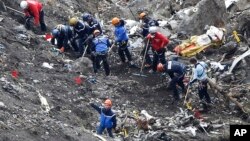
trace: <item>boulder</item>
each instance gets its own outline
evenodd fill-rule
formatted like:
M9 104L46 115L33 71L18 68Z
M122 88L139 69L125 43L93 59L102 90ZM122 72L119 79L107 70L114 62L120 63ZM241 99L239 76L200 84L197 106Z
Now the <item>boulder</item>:
M185 32L190 33L193 35L199 35L203 33L206 25L212 25L217 27L221 27L224 26L226 19L226 11L225 2L221 0L203 0L196 5L197 11L190 15L186 18L182 20L177 31L178 32L183 31L187 31Z

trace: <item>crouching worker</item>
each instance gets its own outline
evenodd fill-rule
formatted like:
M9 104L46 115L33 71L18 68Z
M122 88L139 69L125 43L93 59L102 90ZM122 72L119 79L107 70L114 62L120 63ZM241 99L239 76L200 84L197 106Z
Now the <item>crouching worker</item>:
M30 29L31 23L30 25L30 21L33 17L34 19L34 25L37 26L38 26L40 22L41 30L42 31L46 31L47 28L44 20L44 13L42 3L39 2L34 0L27 0L25 1L21 1L20 6L24 11L25 15L25 27L28 29Z
M108 54L109 47L111 46L111 45L108 38L106 36L102 35L99 34L101 34L100 30L95 30L93 34L94 34L94 37L92 41L92 51L91 56L92 54L93 65L94 73L97 73L98 69L100 69L100 62L103 61L103 65L105 70L106 75L108 76L110 73L110 69L107 58Z
M170 84L171 89L172 87L173 92L173 96L176 101L180 100L180 96L177 89L176 85L179 85L181 88L183 93L185 93L186 90L183 81L186 71L186 66L183 64L177 61L167 61L167 63L163 65L164 64L159 63L157 66L157 71L160 72L167 72L171 79Z
M113 138L114 137L112 131L113 128L115 131L116 125L116 116L112 110L111 111L112 103L110 99L106 99L104 103L104 107L100 107L92 103L90 103L90 107L91 106L98 111L98 112L101 116L100 117L100 125L97 129L97 134L100 134L101 135L104 130L107 129L109 136Z
M56 26L52 31L52 36L53 36L51 40L52 45L55 45L55 38L57 41L57 48L60 49L60 52L64 52L64 50L68 50L70 47L68 43L72 37L73 36L73 32L70 27L70 26L60 24Z

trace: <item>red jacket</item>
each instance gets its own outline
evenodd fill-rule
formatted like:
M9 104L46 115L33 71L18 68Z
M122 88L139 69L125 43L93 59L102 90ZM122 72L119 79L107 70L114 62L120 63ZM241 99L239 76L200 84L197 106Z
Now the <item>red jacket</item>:
M158 32L157 31L154 38L150 38L152 37L151 34L149 34L147 35L147 39L149 39L151 43L152 47L153 50L155 51L159 51L163 48L169 43L169 39L165 37L165 36Z
M39 2L34 0L27 0L28 4L28 8L24 10L25 14L25 16L33 16L34 18L34 24L37 25L39 24L40 14L41 9L42 11L42 3Z

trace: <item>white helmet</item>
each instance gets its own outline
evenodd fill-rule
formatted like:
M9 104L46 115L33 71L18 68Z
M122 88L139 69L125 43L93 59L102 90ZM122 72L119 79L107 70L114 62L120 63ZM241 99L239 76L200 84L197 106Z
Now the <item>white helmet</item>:
M151 26L153 27L149 27L149 33L156 33L157 31L157 27L155 26Z
M27 1L21 1L20 6L22 9L27 9L28 5Z

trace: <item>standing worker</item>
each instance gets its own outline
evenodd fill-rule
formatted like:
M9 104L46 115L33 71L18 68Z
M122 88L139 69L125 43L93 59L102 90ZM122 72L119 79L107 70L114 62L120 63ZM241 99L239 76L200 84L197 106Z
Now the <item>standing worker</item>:
M193 86L191 85L196 81L198 81L199 85L198 86L198 92L200 100L200 102L202 110L207 110L208 106L206 105L211 103L211 101L210 97L207 91L207 86L208 82L207 77L207 70L206 72L207 64L204 62L198 62L196 58L191 58L190 61L190 63L194 65L195 67L193 70L193 77L191 81L189 82L189 86ZM203 99L203 98L205 98L206 104Z
M101 135L104 130L107 129L109 136L113 138L114 137L112 131L112 129L116 130L116 117L115 113L111 110L112 105L112 101L110 99L106 99L104 103L104 107L100 107L94 104L95 103L90 103L90 107L91 106L98 111L99 114L101 115L100 120L100 125L97 129L97 134Z
M107 77L110 73L110 69L107 58L108 54L109 47L111 46L111 45L108 38L105 36L100 34L102 33L98 30L95 30L93 34L94 34L94 37L92 41L92 53L91 53L93 58L92 61L93 61L93 65L94 73L97 73L97 70L100 69L100 62L103 61L103 64L106 75Z
M147 35L149 34L149 28L155 26L159 26L159 25L158 21L155 20L149 17L146 13L147 12L141 12L139 15L139 19L141 19L143 23L142 24L142 31L141 33L144 38L148 36ZM146 51L146 47L145 45L143 52L143 56L145 52L146 54L145 59L146 65L145 63L145 67L150 67L152 65L152 61L148 52L148 48Z
M157 27L150 27L149 30L149 35L148 33L147 38L149 42L149 44L152 48L153 55L153 59L152 70L150 70L150 73L156 72L157 68L157 65L160 61L162 64L166 64L165 54L166 50L166 46L169 42L169 39L163 35L161 33L157 32Z
M73 36L73 32L70 27L71 26L65 25L60 24L56 26L52 31L52 36L53 36L51 40L52 45L55 45L55 38L57 42L57 48L60 49L60 52L64 52L64 50L68 50L70 47L68 43L72 37Z
M40 22L41 31L46 31L46 25L44 19L44 13L42 3L38 2L40 1L31 0L27 0L25 1L21 1L20 6L24 11L25 15L25 27L29 30L31 25L30 22L31 19L34 18L34 25L37 26L38 26Z
M181 88L183 93L185 93L186 90L183 81L186 71L186 66L184 64L177 61L167 61L167 63L163 65L164 64L160 63L157 66L157 71L160 72L167 72L171 79L170 84L171 89L172 87L173 92L173 96L176 101L180 100L180 96L177 89L176 85L178 84Z
M87 22L90 28L90 33L92 33L93 35L93 33L96 29L100 31L100 34L102 34L102 30L100 24L92 15L88 13L84 13L82 17L83 19L83 21Z
M127 32L124 26L125 24L124 20L120 20L120 19L116 17L112 19L112 25L116 26L115 27L114 36L115 34L115 43L118 47L118 53L120 57L122 63L126 63L124 62L126 61L125 54L127 58L130 66L134 64L132 64L132 59L130 51L129 53L128 44L128 38L129 40L127 33Z

